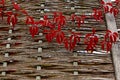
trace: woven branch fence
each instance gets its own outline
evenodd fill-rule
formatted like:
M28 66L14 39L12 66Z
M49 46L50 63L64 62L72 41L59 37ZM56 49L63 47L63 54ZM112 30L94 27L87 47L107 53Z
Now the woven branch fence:
M75 48L72 52L68 51L64 48L63 44L57 44L54 40L50 43L47 42L45 38L43 33L39 30L39 34L32 38L29 32L29 30L28 26L24 24L25 16L21 15L20 14L18 24L16 25L14 30L11 30L11 28L5 21L1 21L0 26L0 76L0 80L115 80L114 73L114 69L111 57L111 53L107 53L100 48L100 42L97 46L92 55L85 50L86 45L82 42L84 42L84 38L86 33L91 33L92 28L96 28L96 32L99 36L101 40L103 39L103 35L105 32L107 28L106 27L106 22L101 23L94 20L96 19L88 18L86 19L84 24L82 24L80 28L78 28L73 24L69 24L62 28L62 30L66 33L68 37L69 35L66 30L72 30L76 32L80 32L83 36L81 36L81 42L77 44ZM38 20L43 17L44 14L48 14L50 18L51 16L53 11L61 11L66 17L72 15L70 14L74 13L77 15L82 15L84 12L86 16L91 16L93 7L94 8L96 8L100 7L99 1L97 0L44 0L33 0L27 1L21 0L17 0L20 5L28 11L30 15L31 15L37 20ZM10 9L11 9L10 0L5 0L7 1L6 6Z

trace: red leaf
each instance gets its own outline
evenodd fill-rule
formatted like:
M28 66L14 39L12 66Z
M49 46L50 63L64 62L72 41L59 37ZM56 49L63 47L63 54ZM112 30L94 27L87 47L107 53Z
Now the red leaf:
M53 38L52 34L46 34L46 38L48 42L51 42Z
M55 18L55 22L54 23L58 24L56 25L61 25L61 26L65 25L66 21L66 17L62 15L64 14L60 13L58 14L60 15Z
M105 4L108 5L112 7L114 5L110 2Z
M106 47L107 52L111 50L112 46L112 43L111 42L107 42Z
M44 15L43 18L44 16L44 20L48 20L48 15Z
M38 28L39 30L38 26L33 25L29 27L30 35L31 33L32 37L33 39L35 35L38 34Z
M110 33L109 35L110 39L110 42L114 43L114 41L115 43L118 37L118 35L115 31L114 33Z
M115 0L116 5L119 5L120 3L120 1L119 0Z
M114 38L113 35L108 36L110 37L110 42L114 42Z
M63 40L65 48L68 50L69 48L69 42L67 38L64 38L64 42Z
M0 3L0 5L1 3L3 7L5 4L5 0L1 0Z
M93 16L96 20L97 21L103 22L101 21L103 21L102 18L103 18L102 11L99 9L95 9L97 8L93 9L93 14L94 12Z
M4 13L4 12L2 8L0 8L0 16L2 19L3 21Z
M70 20L71 19L73 21L75 21L76 15L75 14L71 14Z
M116 16L117 16L119 12L119 9L118 8L114 8L113 12L115 17Z
M13 15L8 16L7 21L8 24L12 25L13 29L14 27L17 22L17 18L15 14L11 14Z
M55 25L50 22L49 22L48 26L49 25L48 27L52 28L51 29L55 28Z
M14 13L11 11L9 11L5 13L9 16L10 16Z
M46 30L43 30L43 33L48 33L50 31Z
M110 8L110 13L113 13L114 8L112 8L114 7Z
M17 17L15 15L11 15L11 20L13 27L14 27L17 22Z
M113 34L117 37L118 37L118 33L117 32L113 32Z
M56 31L54 30L49 30L51 31L46 30L43 32L47 32L46 37L47 41L50 42L54 39L56 35Z
M59 31L57 32L56 33L56 39L57 43L61 44L63 41L65 36L64 32L60 31Z
M27 11L23 9L24 10L21 10L22 13L26 15L28 15Z
M78 27L78 29L81 25L81 18L77 16L76 15L76 19Z
M95 29L93 27L92 33L86 34L84 43L87 45L86 50L89 51L89 50L93 52L94 46L95 48L98 42L98 38L95 34Z
M81 23L84 24L84 21L86 17L87 16L83 15L81 17Z
M116 42L116 41L118 37L118 33L116 32L112 32L109 30L107 30L105 35L105 39L104 37L105 41L109 41L113 43Z
M99 2L103 5L106 3L102 0Z
M57 16L57 12L53 12L53 21L55 24Z
M20 10L20 6L15 2L13 2L13 6L15 10Z
M70 51L73 50L77 42L80 42L80 36L79 38L80 34L81 33L76 33L72 32L72 34L69 38L70 44L69 42L70 50Z
M103 6L105 14L106 13L110 12L109 11L109 7L107 6Z
M34 24L34 20L33 17L29 16L27 16L26 20L26 24Z
M87 45L86 49L88 53L88 51L94 52L93 51L94 47L91 45Z

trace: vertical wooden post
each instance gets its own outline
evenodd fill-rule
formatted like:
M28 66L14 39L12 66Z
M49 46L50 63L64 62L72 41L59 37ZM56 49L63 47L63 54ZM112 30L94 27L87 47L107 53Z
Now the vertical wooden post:
M78 62L76 61L74 61L73 64L73 66L78 66ZM74 75L78 75L79 74L78 71L74 71L73 74ZM77 57L77 53L73 53L75 54L72 56Z
M116 42L114 45L113 43L112 50L112 56L115 70L115 74L116 80L120 80L120 50L118 49L118 45ZM112 31L113 32L117 32L117 28L115 20L114 15L110 13L106 13L105 16L107 24L108 29ZM111 2L111 0L103 0L106 2Z
M1 75L4 76L6 75L6 72L2 71L4 72L1 72Z
M38 53L41 53L42 51L42 47L39 47L38 49ZM42 59L41 55L40 57L39 55L37 58L37 61L41 61ZM39 65L38 64L37 69L38 71L42 69L43 68ZM41 76L36 76L36 80L41 80ZM42 44L42 42L44 41L40 40L39 39L38 44ZM43 3L39 6L44 7L45 5ZM41 10L40 13L43 14L44 12L44 10ZM43 36L43 33L39 33L39 36ZM40 19L41 20L43 20L42 16Z

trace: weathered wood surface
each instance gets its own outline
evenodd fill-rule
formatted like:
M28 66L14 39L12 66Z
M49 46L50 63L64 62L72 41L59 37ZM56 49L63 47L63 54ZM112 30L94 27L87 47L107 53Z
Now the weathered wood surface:
M29 33L29 27L25 25L24 26L24 21L25 17L21 15L19 18L20 18L18 25L16 26L14 31L12 32L14 33L9 34L8 31L11 28L5 22L0 24L0 74L0 80L35 80L36 76L41 76L41 80L115 80L114 74L114 70L112 61L111 57L111 53L107 53L104 51L100 49L100 45L97 46L96 51L96 52L100 52L91 54L87 53L85 49L85 45L83 44L83 40L86 33L90 33L93 27L97 29L97 34L99 34L101 40L102 38L103 40L103 35L105 32L106 28L105 23L101 23L97 22L93 19L92 18L86 19L86 23L82 25L80 29L76 27L76 26L72 24L68 24L67 26L63 28L63 31L65 31L67 36L69 36L68 32L67 34L67 30L77 29L76 30L77 32L81 32L82 36L82 42L78 43L73 53L66 50L63 46L63 44L60 45L56 44L55 39L53 42L49 43L46 42L45 37L38 35L36 35L34 39L32 39ZM41 9L48 9L51 11L45 11L46 14L51 15L53 14L50 14L54 11L61 11L67 16L68 16L72 13L77 13L75 14L80 15L84 13L91 13L92 15L92 8L98 7L100 6L97 0L84 0L73 2L65 2L62 0L45 0L48 2L44 3L46 2L39 0L34 0L27 2L21 2L21 0L18 0L22 7L27 9L30 15L34 16L35 19L41 19L39 18L43 16L43 13L40 13ZM42 52L38 52L38 48L40 48L41 46L44 50ZM10 44L11 46L10 48L6 48L6 44ZM77 62L78 64L77 66L73 66L73 62ZM45 7L40 7L40 4L42 4L45 3ZM9 57L5 57L5 53L9 53ZM40 70L36 70L38 66L42 66ZM71 10L72 5L73 6L77 7L73 10ZM79 73L76 75L72 74L76 71ZM39 39L40 40L44 41L42 43L38 43ZM6 61L7 62L7 66L3 65ZM7 72L5 76L4 77L3 72ZM11 40L6 40L11 37ZM77 56L73 55L77 53ZM87 14L86 14L88 16L92 16ZM66 6L67 8L64 7ZM40 58L39 60L37 59Z
M117 28L119 34L119 40L114 46L112 50L114 60L113 58L114 62L114 63L116 74L116 80L120 80L120 49L119 51L120 47L120 41L119 43L120 39L120 12L117 17L115 18L115 22L116 21L114 25L116 26L114 26L116 29L113 30L116 30ZM119 11L120 11L120 4L118 7Z

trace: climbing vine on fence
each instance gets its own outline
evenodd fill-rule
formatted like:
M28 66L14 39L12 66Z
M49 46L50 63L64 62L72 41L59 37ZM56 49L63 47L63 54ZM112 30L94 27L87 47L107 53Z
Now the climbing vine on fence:
M31 16L30 16L26 10L21 8L20 5L13 1L12 3L13 9L12 11L6 11L5 0L0 0L0 6L1 4L0 10L0 14L1 20L4 20L4 16L7 15L7 20L6 20L9 25L11 25L13 30L14 30L15 25L17 24L19 13L21 13L26 16L26 18L25 25L26 23L29 27L29 31L33 39L34 38L36 34L37 35L40 28L40 27L44 28L43 33L45 33L46 40L50 43L54 39L56 39L56 42L59 44L64 44L65 48L68 50L73 51L74 47L75 49L76 44L80 42L80 36L81 36L80 32L78 33L68 30L70 31L68 32L72 34L68 37L66 37L64 31L62 31L62 27L66 27L65 26L67 23L67 21L70 21L80 28L83 23L84 25L84 22L87 17L88 16L82 15L80 16L73 14L68 18L65 17L62 12L54 12L53 14L53 18L51 19L48 18L48 15L44 14L43 20L34 21L36 20ZM88 46L86 46L86 50L89 51L93 52L94 49L98 43L99 42L101 42L101 47L102 49L107 51L107 52L111 50L112 44L116 42L118 37L118 33L117 32L113 32L109 30L107 30L105 35L104 36L104 40L102 41L100 41L98 36L97 36L95 32L96 32L94 28L93 28L92 32L88 34L85 35L85 39L84 43ZM93 9L93 13L91 17L92 18L99 22L103 22L104 14L110 13L117 17L117 16L119 12L118 8L113 6L114 5L110 2L106 3L102 0L101 1L101 6L99 8L95 8ZM117 0L114 2L116 5L120 5L120 4L119 0ZM47 29L45 28L46 26L47 28ZM103 9L104 11L101 10Z

